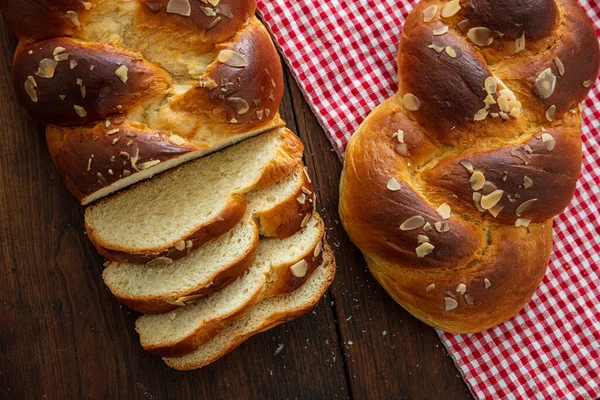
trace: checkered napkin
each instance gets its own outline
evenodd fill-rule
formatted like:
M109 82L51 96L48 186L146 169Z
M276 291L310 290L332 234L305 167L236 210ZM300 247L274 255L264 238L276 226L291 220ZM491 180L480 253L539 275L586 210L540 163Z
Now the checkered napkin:
M438 332L476 398L597 399L600 395L600 95L599 89L595 88L585 103L583 138L584 153L583 174L570 207L554 221L554 251L546 277L530 303L514 318L500 326L483 333L470 335L455 335ZM259 0L259 9L308 101L337 152L341 155L351 135L372 109L395 92L397 85L395 57L402 25L416 0ZM579 0L594 22L600 36L600 5L594 0Z

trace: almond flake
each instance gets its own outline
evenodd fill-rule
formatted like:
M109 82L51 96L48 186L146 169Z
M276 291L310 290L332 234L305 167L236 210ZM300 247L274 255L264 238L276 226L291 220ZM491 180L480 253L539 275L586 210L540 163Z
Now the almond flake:
M488 77L487 77L484 83L484 87L486 92L490 95L496 93L498 87L498 83L495 77L491 76L490 76Z
M433 35L435 36L439 36L443 35L447 33L449 29L448 26L444 25L441 26L433 30Z
M436 287L435 284L431 283L433 284L428 285L426 289L426 292L430 292L434 290L435 290Z
M467 305L472 305L474 304L472 296L468 293L465 293L464 296L465 301Z
M144 170L152 167L160 163L162 161L158 160L151 160L137 165L137 168L140 170Z
M174 246L176 250L181 251L183 251L184 250L186 245L184 240L182 240L179 242Z
M147 263L147 266L153 267L156 266L160 266L169 265L173 263L173 261L171 258L165 257L158 257L154 259Z
M556 85L557 79L553 72L551 68L546 68L537 78L535 84L536 91L538 95L541 99L546 99L552 96L554 92Z
M247 60L242 55L237 52L227 49L225 49L220 51L217 58L219 62L232 67L241 68L245 67L247 64Z
M308 269L308 264L305 260L301 260L289 268L291 269L290 270L293 275L298 278L302 278L302 277L306 276Z
M531 207L538 199L536 198L532 199L531 199L524 202L516 209L516 215L520 217L523 213Z
M230 97L225 100L232 106L235 111L237 115L242 115L246 114L249 110L250 107L247 101L242 98L238 97Z
M447 46L446 48L445 46L445 51L448 56L454 59L457 58L457 54L456 50L452 47L451 46Z
M410 111L418 111L420 107L420 102L418 98L414 95L412 93L408 93L403 96L402 101L405 108Z
M32 76L28 76L27 80L26 80L24 85L26 92L29 96L32 102L37 103L39 99L38 100L37 88L37 84L34 77Z
M438 8L436 5L434 5L427 7L423 12L423 14L424 22L427 23L431 21L435 16L437 12Z
M552 122L554 119L554 118L556 111L556 107L557 106L553 105L547 109L546 114L545 114L548 121Z
M78 13L74 11L67 11L66 13L66 17L71 23L77 27L78 27L81 25L79 20L78 17Z
M419 258L422 258L432 253L435 247L432 244L428 243L422 243L422 244L418 246L415 250L416 253Z
M484 281L484 285L485 289L489 289L487 288L491 287L491 283L489 279L487 278L485 278Z
M494 39L494 31L488 28L484 27L476 27L470 29L467 34L468 39L476 45L482 47L488 46L492 44Z
M457 286L456 291L457 292L464 295L466 292L467 287L466 286L464 283L461 283Z
M82 118L86 117L87 116L87 112L86 111L83 107L76 105L73 106L77 114Z
M451 211L451 207L446 203L445 203L441 205L436 209L437 214L444 220L448 220L450 217Z
M522 218L518 218L515 222L515 227L528 227L531 222L531 219Z
M459 307L457 306L459 305L457 300L451 297L444 297L445 306L445 310L447 311L451 311Z
M393 134L392 137L393 138L397 138L398 142L400 143L404 143L404 138L405 134L403 130L399 130Z
M526 44L525 33L523 33L521 37L515 40L515 54L525 50Z
M39 62L38 71L34 74L40 77L49 79L54 77L55 71L58 63L55 59L44 58Z
M523 185L524 189L528 189L532 187L533 185L533 180L530 178L526 176L524 176L524 178Z
M414 216L404 221L400 227L400 230L404 231L408 231L421 228L424 226L425 222L424 218L421 216Z
M430 242L430 238L428 236L424 235L418 235L417 238L418 243L420 244L424 243L428 243Z
M480 204L483 209L485 210L489 210L500 202L504 194L503 190L499 189L487 195L482 196Z
M183 16L191 16L191 6L189 0L170 0L167 4L166 11L168 13L177 14Z
M391 191L398 191L402 188L400 184L396 179L397 178L392 177L388 182L387 185L387 189Z
M459 3L459 0L452 0L443 6L440 13L442 18L449 18L455 15L460 11L461 7Z
M469 182L471 186L472 190L477 191L481 190L484 187L485 183L485 177L483 173L479 171L474 171L469 181Z
M588 88L592 86L593 82L592 80L587 80L582 83L583 87Z
M128 79L128 67L124 65L122 65L115 71L115 75L124 83L126 83Z
M472 163L470 161L464 160L465 161L461 161L460 163L466 170L472 174L474 171L474 167Z
M556 141L554 137L551 134L547 133L543 133L541 137L544 144L545 144L546 148L549 152L553 151L556 145Z
M565 68L564 65L561 60L557 57L555 59L554 57L554 62L558 69L559 74L560 76L564 76L565 72Z

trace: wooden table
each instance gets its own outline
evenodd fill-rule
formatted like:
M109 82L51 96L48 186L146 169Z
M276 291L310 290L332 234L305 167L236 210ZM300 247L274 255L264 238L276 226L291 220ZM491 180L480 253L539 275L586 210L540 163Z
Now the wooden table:
M338 188L341 165L287 69L286 74L287 87L281 111L290 128L299 134L306 146L306 160L318 190L319 208L328 226L328 240L335 250L339 270L334 284L315 310L304 317L253 337L232 353L213 364L198 371L180 372L169 369L159 358L143 351L134 330L136 314L118 303L101 281L102 260L86 237L83 226L83 210L63 185L47 152L42 128L26 118L14 99L10 69L16 40L0 25L0 261L0 398L13 399L288 399L396 399L471 398L468 390L434 330L417 321L390 299L368 272L363 258L344 233L337 214ZM282 344L284 349L274 354Z

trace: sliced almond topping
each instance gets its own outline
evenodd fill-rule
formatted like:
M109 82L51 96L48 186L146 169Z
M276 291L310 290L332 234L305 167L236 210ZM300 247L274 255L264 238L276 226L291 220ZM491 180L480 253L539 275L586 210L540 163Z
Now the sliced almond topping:
M312 214L306 214L301 223L301 228L302 228L306 227L312 217Z
M487 278L485 278L484 281L484 285L485 289L489 289L487 288L491 287L491 283L489 279Z
M435 16L437 12L438 8L436 5L434 5L427 7L423 12L424 23L430 22Z
M67 11L66 13L66 17L71 23L77 27L78 27L81 25L79 20L78 17L78 13L74 11Z
M475 44L482 47L488 46L492 44L494 39L494 31L488 28L484 27L476 27L470 29L467 34L468 39Z
M54 77L55 71L58 63L55 59L44 58L39 62L38 71L34 74L40 77L49 79Z
M486 98L484 100L484 104L485 102L486 106L490 106L496 104L497 104L497 102L492 94L488 94Z
M464 160L459 163L469 172L472 173L474 172L474 168L473 164L469 161L468 160Z
M60 54L66 51L67 50L63 47L59 46L56 46L53 52L53 56L59 55Z
M445 306L445 310L447 311L451 311L459 307L457 306L459 305L457 300L451 297L444 297Z
M54 56L54 60L58 62L66 61L69 57L70 55L67 53L61 53L59 54Z
M427 221L423 227L423 230L427 232L427 231L431 231L432 229L431 224L428 222Z
M296 199L299 204L304 205L306 202L307 198L306 194L302 193L296 198Z
M525 50L526 44L525 33L523 33L521 37L515 40L515 54Z
M434 288L436 287L435 284L431 283L433 284L428 285L426 289L426 292L430 292L436 289Z
M408 93L403 96L402 101L405 108L410 111L418 111L420 107L420 101L416 96L411 93Z
M495 218L497 218L499 214L504 208L504 207L498 204L487 211Z
M396 179L397 178L392 177L388 182L387 185L387 189L391 191L398 191L402 188L400 184Z
M393 134L392 137L393 138L397 138L398 142L400 143L404 143L404 136L405 134L403 130L399 130Z
M305 277L308 269L308 263L304 260L302 260L290 267L290 270L292 274L296 277L300 278Z
M86 111L83 107L76 105L73 106L77 114L82 118L86 117L87 116L87 112Z
M484 83L484 85L486 92L490 95L496 93L498 87L498 83L495 77L491 76L490 76L488 77L487 77Z
M431 49L432 49L438 53L438 54L442 53L445 49L446 48L444 44L438 43L432 43L432 44L427 47Z
M469 20L467 19L465 19L461 21L457 24L457 26L462 33L463 31L463 33L467 31L469 24Z
M237 114L238 115L242 115L246 114L249 110L250 107L247 101L242 98L238 97L229 97L228 99L227 97L227 102L232 105Z
M191 16L191 6L189 0L170 0L167 4L166 11L168 13L176 14L184 16Z
M441 205L436 209L437 214L443 219L446 220L450 218L451 211L451 207L446 203L445 203Z
M531 199L524 202L516 209L516 215L519 216L520 216L535 203L538 199L536 198L532 199Z
M400 227L400 230L404 231L415 230L413 229L418 229L424 226L425 222L424 218L421 216L414 216L404 221Z
M486 107L481 109L474 115L474 120L477 121L481 121L486 119L489 114L489 108Z
M443 35L447 33L449 29L448 26L444 25L441 26L433 30L433 35L435 36L439 36Z
M524 189L528 189L532 187L533 185L533 180L530 178L526 176L524 176L524 178L523 185Z
M438 221L434 223L434 225L435 229L440 233L444 233L449 231L450 229L450 228L447 222Z
M558 69L559 75L562 76L565 74L565 69L564 65L561 60L557 57L555 59L554 57L554 62Z
M165 257L158 257L154 259L147 263L147 265L152 267L155 266L169 265L173 263L173 261L171 258Z
M556 145L556 141L554 137L551 134L547 133L543 133L541 137L542 137L542 140L546 147L547 151L551 152L552 151L553 151Z
M158 160L152 160L139 164L137 164L138 169L140 170L144 170L156 165L160 163L162 161Z
M408 148L406 144L404 143L399 143L395 148L395 152L401 156L405 157L409 156Z
M184 240L182 240L175 245L175 249L179 251L180 251L184 250L186 245Z
M472 190L477 191L481 190L484 187L485 183L485 177L483 173L479 171L474 171L469 181L469 182L471 186Z
M441 17L444 18L449 18L455 15L460 11L461 7L459 3L459 0L452 0L443 6L441 10Z
M321 253L323 246L323 242L320 241L317 245L314 250L313 255L314 258L318 257Z
M552 122L554 119L554 118L556 111L556 107L557 106L553 105L547 109L546 113L546 117L548 121Z
M465 301L467 305L472 305L474 304L473 299L471 295L472 294L466 293L465 292L464 297Z
M417 247L415 251L417 255L419 258L423 258L428 255L432 253L435 247L435 246L429 243L423 243Z
M457 286L456 291L457 292L464 295L466 292L466 285L463 283L461 283Z
M487 195L482 196L480 204L483 209L488 210L489 210L500 202L504 194L503 190L499 189Z
M27 80L26 80L24 85L26 92L29 96L32 102L37 103L39 99L38 100L37 88L37 84L34 77L32 76L28 76Z
M176 145L181 146L186 143L186 140L180 136L176 134L173 134L168 137L168 140L172 143Z
M219 62L232 67L241 68L245 67L247 65L247 61L244 56L232 50L228 49L225 49L220 51L217 58Z
M554 92L556 85L557 79L553 72L551 68L548 68L542 72L536 79L535 86L537 93L540 98L545 99L551 97Z
M476 207L480 212L484 212L487 211L483 209L480 204L482 196L482 194L477 192L474 192L473 195L473 200Z
M515 227L528 227L531 222L531 219L522 218L518 218L515 222Z
M70 61L70 69L73 70L78 64L76 60L72 59Z
M425 243L429 243L430 241L429 237L425 235L418 235L417 238L418 243L420 244Z
M448 56L455 59L456 57L457 59L457 54L456 50L452 47L451 46L447 46L446 48L445 46L445 51Z
M591 87L594 81L592 80L588 80L584 81L582 85L586 88L587 88Z
M128 67L124 65L122 65L115 71L115 75L124 83L126 83L128 79Z

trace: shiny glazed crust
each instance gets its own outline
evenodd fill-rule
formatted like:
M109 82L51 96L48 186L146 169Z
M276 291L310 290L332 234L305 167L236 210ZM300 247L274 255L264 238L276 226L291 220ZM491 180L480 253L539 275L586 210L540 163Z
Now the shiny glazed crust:
M69 190L85 205L116 191L193 158L199 157L275 127L285 125L277 113L283 92L283 75L278 55L266 29L254 16L255 0L222 0L216 4L191 1L189 13L180 7L186 1L150 0L139 1L97 0L86 2L67 0L9 0L0 4L3 16L20 41L14 58L13 75L16 98L34 120L48 126L47 138L49 150ZM115 162L105 157L124 145L130 154L139 151L145 162L143 170L134 166L124 173L115 171ZM89 169L87 163L90 158L96 158Z
M570 0L503 1L465 0L458 2L422 0L410 14L403 29L398 56L399 92L375 109L354 134L347 148L340 190L340 217L353 242L361 249L374 276L397 302L422 321L439 329L456 333L470 333L484 330L510 319L530 300L544 275L552 248L552 218L562 212L572 198L581 167L581 113L579 107L599 73L599 49L593 27L577 4Z

